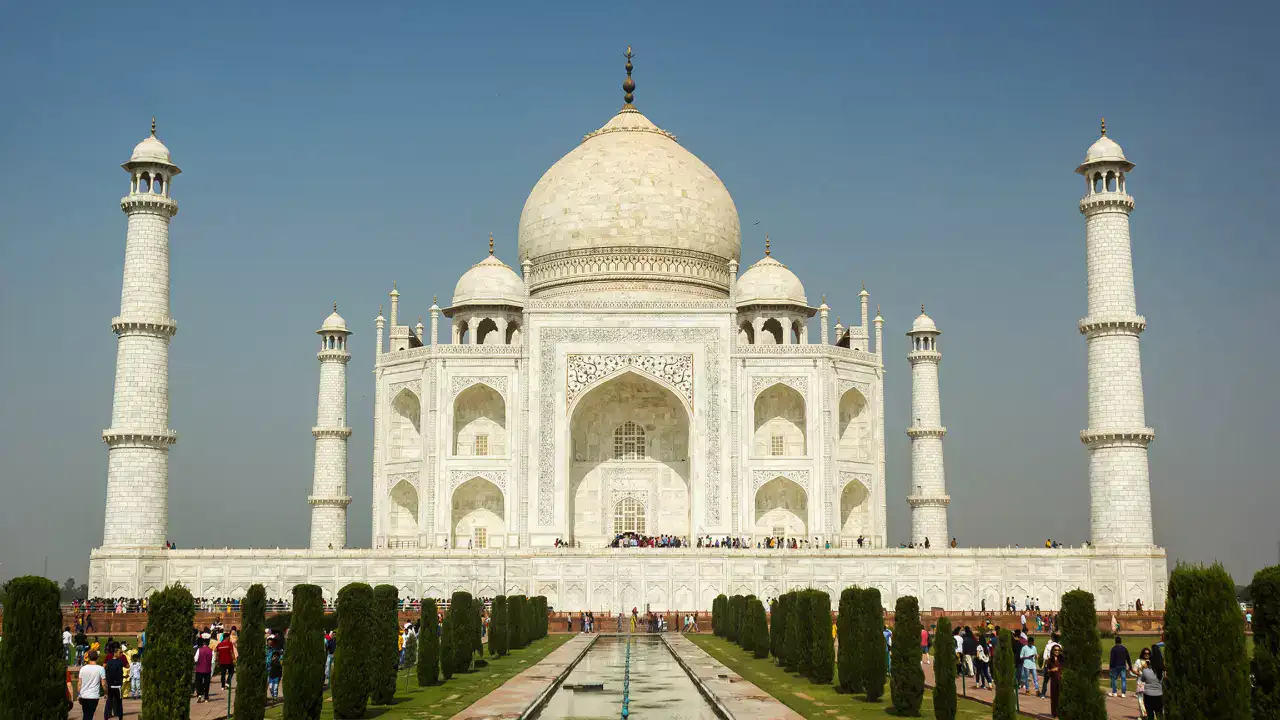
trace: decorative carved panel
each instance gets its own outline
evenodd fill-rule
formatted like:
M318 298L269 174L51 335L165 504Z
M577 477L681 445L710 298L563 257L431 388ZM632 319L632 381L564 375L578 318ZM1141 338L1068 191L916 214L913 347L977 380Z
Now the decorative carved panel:
M566 396L568 404L572 404L575 399L598 380L625 369L633 368L664 381L683 397L689 406L693 407L693 356L689 354L654 355L611 354L607 355L570 355L566 358L567 370L567 381Z

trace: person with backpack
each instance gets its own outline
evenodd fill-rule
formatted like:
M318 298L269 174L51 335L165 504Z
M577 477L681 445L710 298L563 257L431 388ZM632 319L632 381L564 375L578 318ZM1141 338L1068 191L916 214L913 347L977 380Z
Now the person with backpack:
M283 671L282 666L282 653L278 650L273 650L271 654L268 675L269 693L271 698L275 699L279 697L279 687Z

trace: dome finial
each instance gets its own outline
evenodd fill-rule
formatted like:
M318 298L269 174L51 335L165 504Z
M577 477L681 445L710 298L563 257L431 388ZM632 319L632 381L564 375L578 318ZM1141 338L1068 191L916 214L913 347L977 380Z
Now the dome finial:
M156 120L155 116L152 116L151 121L151 129L150 133L152 137L156 136Z
M438 304L438 295L434 295L433 293L433 305Z
M925 307L923 303L921 305L921 314L925 314Z
M336 299L333 304L333 312L337 313L338 308Z
M489 254L490 256L494 255L494 239L493 234L494 233L490 232L489 237Z
M1105 117L1102 117L1100 121L1101 128L1101 136L1106 137L1106 128Z
M622 85L624 92L624 109L634 109L633 101L634 97L635 83L631 76L633 68L631 61L633 54L631 47L628 45L627 50L624 56L627 60L625 65L626 77Z
M771 255L771 242L768 234L766 234L765 245L765 256L767 257Z
M822 304L826 304L826 296L824 293L821 297L821 302Z

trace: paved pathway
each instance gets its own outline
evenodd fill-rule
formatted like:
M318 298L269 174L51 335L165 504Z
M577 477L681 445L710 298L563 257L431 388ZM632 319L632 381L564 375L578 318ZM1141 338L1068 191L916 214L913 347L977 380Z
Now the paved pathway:
M804 720L802 716L713 658L699 647L680 634L664 633L661 637L680 663L695 678L695 682L711 695L714 702L731 718L758 720Z
M453 717L452 720L492 720L518 718L534 703L547 695L557 682L568 674L599 635L579 634L553 651L533 666L518 674L490 693Z
M1117 720L1139 720L1136 697L1131 692L1126 698L1114 697L1105 697L1108 717ZM1018 697L1020 710L1025 713L1030 713L1040 717L1049 717L1050 703L1048 698L1038 698L1034 695L1021 694L1021 690ZM994 699L994 692L989 690L979 690L972 684L972 678L965 678L963 683L957 678L957 693L964 691L964 696L990 705ZM929 664L924 666L926 686L934 687L933 666ZM1130 681L1130 690L1134 686Z
M191 711L191 720L218 720L226 717L228 700L226 691L221 690L215 677L210 694L210 702L197 704L192 698ZM124 702L125 720L140 717L141 701L125 698ZM68 716L68 720L83 720L80 706L78 701L72 711ZM105 698L99 703L93 720L101 720L104 716L106 703ZM234 682L232 690L234 693Z

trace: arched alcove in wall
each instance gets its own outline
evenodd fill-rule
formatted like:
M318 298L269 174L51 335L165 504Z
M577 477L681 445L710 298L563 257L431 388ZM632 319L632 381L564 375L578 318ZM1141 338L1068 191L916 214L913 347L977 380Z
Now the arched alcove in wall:
M496 322L490 318L485 318L479 322L476 329L477 335L477 344L484 345L498 345L503 344L504 339L498 331Z
M738 343L743 344L750 345L755 343L755 336L754 329L750 321L748 320L742 322L739 328L738 339Z
M418 492L408 480L401 480L389 492L388 517L389 535L396 537L406 537L415 536L418 532Z
M770 318L762 324L759 340L759 344L771 344L778 345L783 344L783 335L784 331L782 325L778 319L774 318Z
M798 391L782 383L776 383L759 394L754 402L754 429L753 454L759 456L802 456L806 455L805 402L803 397Z
M866 487L859 481L855 479L847 482L840 495L840 511L841 535L846 538L855 539L861 535L866 535L870 532L869 523L869 493Z
M421 437L421 406L417 397L411 390L404 388L394 397L391 404L391 418L390 437L388 445L388 456L391 461L411 461L420 459L422 442Z
M453 492L451 505L453 537L450 545L455 548L467 548L501 547L505 544L502 540L505 530L505 501L501 490L491 481L482 477L474 477L459 485Z
M453 402L454 424L453 453L458 456L505 456L507 452L507 441L505 403L501 395L489 385L477 382L459 393Z
M602 545L613 539L615 509L624 498L633 498L644 510L645 535L666 534L686 536L691 534L690 443L690 417L688 407L669 387L644 373L629 370L605 379L578 397L569 417L570 451L566 511L570 519L571 540Z
M755 493L755 522L754 531L757 537L772 536L792 537L802 539L807 538L807 493L799 484L787 478L779 476L765 483Z
M851 388L841 396L838 415L838 460L870 461L870 427L868 402L859 390Z

